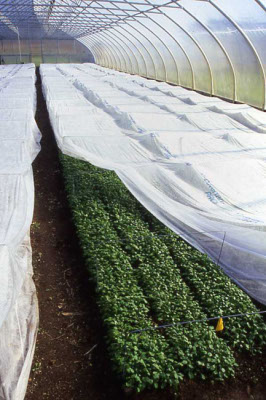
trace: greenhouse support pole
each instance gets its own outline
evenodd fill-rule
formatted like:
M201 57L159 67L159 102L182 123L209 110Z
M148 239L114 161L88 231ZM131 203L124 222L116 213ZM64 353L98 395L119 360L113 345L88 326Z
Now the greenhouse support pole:
M255 0L258 5L265 11L266 11L266 7L262 4L261 0Z
M134 67L133 74L134 74L138 73L136 74L140 75L140 69L139 65L138 60L134 52L126 42L124 41L114 33L114 28L111 29L113 30L108 30L108 33L115 37L118 42L122 42L122 43L124 46L124 48L122 45L122 47L126 54L129 56L128 52L127 54L126 48L127 48L128 49L130 53L132 53L134 60L135 58L137 68L138 70L139 71L135 72L135 68ZM136 50L137 52L137 47Z
M114 69L118 71L121 71L121 59L118 54L119 54L119 51L117 50L117 46L114 45L113 41L109 40L109 47L105 46L104 52L107 53L109 49L109 54L111 62L109 68ZM104 41L101 36L103 34L102 30L101 32L95 33L93 35L99 42L103 46ZM128 57L130 63L131 65L131 61ZM126 64L126 60L122 57L125 61ZM119 65L120 63L120 67Z
M260 68L263 80L263 89L264 97L262 103L262 109L266 108L265 107L265 100L266 90L265 86L266 82L266 78L264 69L262 61L258 53L256 48L251 41L246 33L235 20L230 17L225 11L212 0L208 0L211 5L215 8L233 25L239 32L242 35L253 52L258 63Z
M148 70L147 66L146 61L142 53L138 47L127 37L126 36L126 40L128 40L136 50L141 56L142 60L143 60L146 72L146 75L143 75L147 77ZM115 31L118 36L121 36L121 33L114 28L113 27L113 31ZM119 39L124 43L125 43L121 38ZM129 47L128 45L127 47Z
M106 40L109 40L109 43L112 43L115 50L114 51L115 53L118 57L117 62L118 60L120 64L120 68L119 71L123 71L124 73L124 70L122 66L122 62L121 61L123 60L127 70L127 67L128 69L126 58L124 54L125 53L129 62L130 67L131 65L131 70L133 74L134 72L133 73L134 70L132 60L128 53L127 52L124 48L120 46L116 39L117 38L113 38L114 34L112 35L111 29L108 29L106 35L105 32L101 31L100 34L104 39L106 36ZM131 50L131 52L134 59L135 57L136 62L137 62L136 58L133 53Z
M206 24L205 24L187 9L182 5L182 9L193 19L199 23L212 37L219 46L223 52L230 66L232 74L233 80L233 101L234 103L237 99L236 88L236 74L233 63L227 51L218 37L214 32L210 30Z
M209 71L211 91L210 92L212 96L213 94L213 86L214 88L213 79L213 75L210 63L206 54L202 47L196 39L181 25L167 14L161 11L161 13L180 29L191 39L199 50L203 57L207 65ZM182 48L179 42L178 43L179 46L185 54L187 58L191 68L192 74L192 88L195 89L195 72L191 61L189 57L187 52L183 47L182 45ZM174 39L177 43L177 40L171 35ZM183 7L179 6L180 10L181 9Z
M91 36L84 38L84 44L86 40L87 43L92 43L92 49L96 48L95 49L94 51L99 54L99 59L98 63L104 64L104 67L109 68L110 61L109 57L111 56L109 54L106 50L105 54L102 49L98 43L96 37L96 42L95 39L92 34ZM104 61L101 61L102 60Z
M18 40L19 53L20 59L20 64L22 61L21 54L21 50L20 37L18 27L16 27L16 29Z
M166 44L166 43L161 40L160 37L153 32L153 33L160 41L165 47L170 54L175 66L177 79L177 82L170 82L172 83L179 84L179 72L176 60L174 55L171 49ZM160 24L156 21L151 18L148 14L144 13L144 15L148 18L156 25L161 29L170 37L174 40L176 44L178 44L176 39ZM166 82L169 82L167 78L167 75L166 78Z
M154 71L154 75L156 79L156 67L152 56L148 49L138 38L138 37L131 32L130 33L130 34L142 47L148 55L153 66ZM148 70L149 70L146 62L145 61L146 66L146 70L147 72L146 76L148 79ZM118 28L123 29L128 35L128 32L122 25ZM121 32L120 35L122 35ZM129 40L128 37L127 39Z

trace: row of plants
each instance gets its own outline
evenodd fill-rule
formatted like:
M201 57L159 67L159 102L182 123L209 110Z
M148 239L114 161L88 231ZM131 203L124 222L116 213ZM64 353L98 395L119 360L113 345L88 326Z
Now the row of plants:
M207 317L183 280L166 247L158 238L151 234L144 222L125 208L120 206L116 207L114 195L108 205L114 210L108 212L118 233L123 240L124 247L131 260L132 264L136 266L136 276L151 306L155 316L159 324L168 324L196 319L201 320ZM214 329L205 322L198 324L178 325L173 328L167 328L164 333L170 345L174 347L179 361L179 367L182 372L191 379L199 376L203 379L209 377L221 380L233 374L234 360L231 352L225 343L216 336Z
M94 280L97 288L97 300L107 332L106 338L111 359L115 369L119 376L123 376L125 386L139 391L151 387L164 387L168 385L177 385L182 375L177 373L177 362L171 356L172 351L165 339L158 330L146 331L140 334L130 334L131 331L137 328L152 328L154 324L150 316L149 306L137 281L129 258L121 247L119 238L113 228L109 217L102 203L88 188L90 176L83 176L82 184L75 188L75 182L82 171L82 163L72 158L60 155L63 168L66 189L78 235L88 269L91 276Z
M123 196L125 192L124 187L117 178L117 185L114 184L114 174L109 171L103 171L91 165L80 162L86 172L75 177L75 190L79 193L83 192L85 187L86 193L91 193L93 197L99 204L103 203L106 211L120 239L121 244L134 269L135 276L144 292L151 306L154 320L159 324L164 323L175 323L180 321L207 318L182 278L178 269L172 259L166 246L155 236L151 233L146 223L142 220L138 211L135 206L133 198L127 195ZM223 380L234 374L235 359L231 351L224 341L216 336L214 329L205 322L200 324L176 325L161 332L161 336L165 338L172 351L169 360L176 364L176 372L178 377L185 375L192 379L197 377Z
M190 378L201 377L222 380L234 374L235 360L225 340L233 347L239 350L259 351L265 342L265 326L261 317L257 315L241 318L228 319L223 337L217 337L214 328L206 323L197 323L184 326L179 325L163 330L151 330L157 324L170 323L236 313L258 311L249 297L240 289L215 265L204 255L192 248L163 225L143 208L129 192L113 172L100 169L81 161L61 155L67 191L80 241L89 270L97 285L97 299L107 331L107 339L110 355L117 373L124 376L125 385L139 391L147 387L159 387L177 385L184 375ZM130 333L133 329L149 329L139 333Z
M157 240L159 249L163 249L162 243L167 247L173 261L170 268L176 275L176 269L193 293L200 305L203 311L208 318L226 315L252 313L259 311L248 295L243 292L228 276L226 276L219 266L213 263L208 257L192 247L167 228L144 208L140 204L130 193L115 174L109 170L101 174L101 178L97 175L94 184L100 185L102 198L112 214L113 204L120 209L123 205L127 214L133 216L132 229L132 235L138 236L137 232L141 232L145 219L147 222L145 229L145 239L143 245L144 253L147 238L151 231L157 235L157 238L152 238L153 242ZM261 315L257 314L236 318L228 318L225 322L225 329L223 333L223 337L232 347L238 351L246 350L252 353L260 352L266 343L266 326ZM91 171L100 171L95 167L88 165L87 168ZM166 277L165 263L161 274ZM142 226L137 229L134 225L137 221ZM137 243L140 238L133 238L133 242ZM123 214L119 212L120 220Z
M183 278L192 290L204 311L208 317L233 315L234 314L244 314L258 312L258 310L248 295L243 292L223 271L218 265L211 261L208 257L192 247L166 227L145 210L142 210L143 215L149 223L150 229L155 233L159 235L166 246L167 246L174 261L179 268ZM233 318L224 319L225 328L223 336L230 345L238 351L244 350L253 353L257 353L261 352L266 343L266 326L262 316L257 314Z

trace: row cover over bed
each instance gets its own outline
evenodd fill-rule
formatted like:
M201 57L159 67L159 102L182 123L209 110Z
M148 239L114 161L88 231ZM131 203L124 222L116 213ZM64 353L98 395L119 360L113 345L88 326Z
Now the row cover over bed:
M29 231L33 213L34 199L34 187L31 163L39 152L40 135L34 117L36 105L35 80L35 67L32 63L27 65L18 65L0 66L0 222L0 356L0 399L8 400L24 398L34 350L38 321L38 312L36 292L32 277L31 245Z
M266 304L266 218L266 162L266 129L264 113L247 106L228 103L216 98L211 98L178 87L116 72L90 64L82 65L41 65L41 74L50 117L59 147L65 153L90 162L100 167L114 170L127 187L142 204L166 225L202 252L206 252L239 285L258 301Z

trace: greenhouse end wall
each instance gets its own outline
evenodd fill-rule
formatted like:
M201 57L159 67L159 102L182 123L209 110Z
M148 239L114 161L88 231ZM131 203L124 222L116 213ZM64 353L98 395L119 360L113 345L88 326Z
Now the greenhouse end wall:
M33 63L38 66L42 63L71 63L94 62L93 56L89 49L77 41L75 40L55 40L53 39L31 40L24 39L19 41L17 40L0 40L0 63L5 64L14 64L22 62L25 63Z

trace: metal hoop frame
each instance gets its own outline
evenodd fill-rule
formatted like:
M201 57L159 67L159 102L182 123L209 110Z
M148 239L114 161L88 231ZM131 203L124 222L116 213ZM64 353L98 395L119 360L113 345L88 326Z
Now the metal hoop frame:
M266 103L266 75L261 50L238 21L238 16L228 15L222 1L210 0L193 1L200 7L203 2L207 3L229 22L237 34L241 36L251 52L250 57L254 57L257 73L256 85L261 84L262 90L258 90L257 98L253 98L251 87L249 97L247 83L238 79L239 74L237 60L224 39L220 40L217 33L213 31L195 11L191 12L190 6L181 0L167 0L159 2L155 0L104 0L61 0L57 2L49 0L23 0L19 1L0 0L0 40L6 39L17 40L18 35L21 40L26 39L66 39L70 37L78 40L90 49L97 63L120 71L132 73L180 85L182 81L182 63L186 63L186 75L189 67L191 75L191 84L187 81L186 86L197 90L196 83L200 73L190 51L182 45L181 34L186 36L195 47L196 55L201 56L205 63L209 84L204 91L212 95L218 95L214 82L219 70L212 67L214 62L205 46L181 18L171 16L166 10L181 9L211 37L223 54L224 60L228 65L227 72L233 78L227 81L228 88L223 91L233 101L250 101L251 105L265 109ZM266 7L261 0L245 0L260 11L266 11ZM155 18L155 14L164 16L172 25L172 30ZM180 30L178 34L173 34L174 24ZM246 70L251 77L253 72L247 65ZM177 50L181 51L179 60L176 54ZM160 33L164 32L165 42L160 35ZM146 24L146 21L151 21L152 25ZM171 42L167 44L167 36ZM152 26L159 28L153 30Z

